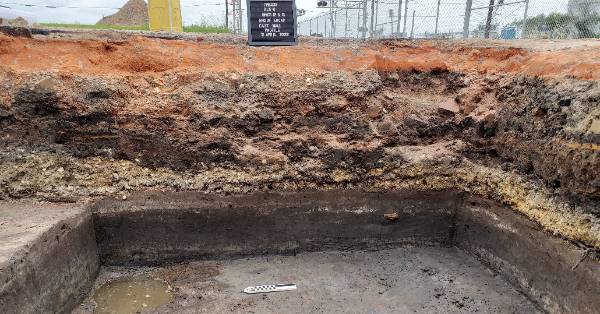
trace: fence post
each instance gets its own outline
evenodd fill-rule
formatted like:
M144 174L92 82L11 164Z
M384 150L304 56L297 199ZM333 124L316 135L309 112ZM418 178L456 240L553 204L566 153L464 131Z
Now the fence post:
M490 37L491 26L493 15L495 0L490 0L487 17L486 19L486 23L484 31L484 38L486 38L486 39Z
M406 37L407 26L408 14L408 7L409 1L407 0L405 6L404 22L403 31L403 37Z
M363 13L362 34L362 38L364 39L366 38L367 14L367 10L368 0L364 0L363 2L362 0L363 6Z
M309 36L312 36L312 19L313 18L309 19Z
M331 25L330 30L330 38L334 38L336 30L335 32L336 27L335 22L335 13L334 9L335 1L333 0L330 3L330 9L329 16Z
M389 17L390 29L391 33L390 34L390 38L393 38L394 36L394 13L393 9L389 9Z
M396 37L400 37L400 27L402 12L402 4L403 0L398 0L398 9L397 13L398 15L398 19L396 29Z
M412 23L410 37L412 40L414 37L414 33L415 17L416 12L417 11L413 10L412 19Z
M375 0L371 0L371 9L370 26L370 38L373 38L374 36L374 29L375 11Z
M467 38L469 37L470 27L470 21L472 5L472 0L467 0L466 5L465 15L463 31L463 38Z
M333 15L333 37L336 38L337 36L337 10L334 10Z
M379 18L378 20L379 14L379 9L380 1L382 0L375 0L377 1L375 11L375 32L379 38L378 26L379 24ZM382 29L381 35L383 35L383 26ZM393 34L393 31L392 32Z
M440 8L441 0L438 0L437 5L436 17L435 26L435 36L436 38L438 34L439 20L440 12Z
M361 13L359 9L361 8L359 6L357 9L357 38L361 37L360 36L360 31L359 33L361 22Z
M522 34L521 36L523 39L526 38L527 21L528 17L529 1L530 0L525 0L525 8L523 21L522 28Z
M344 3L345 11L345 21L344 34L344 38L346 38L348 37L347 32L348 34L348 9L347 0L345 0L345 5Z
M378 23L379 7L379 0L374 0L372 1L376 1L375 8L374 18L375 20L374 24L375 26L375 30L377 29Z
M320 34L319 31L319 16L317 16L316 19L316 25L317 31L316 29L316 34Z
M329 33L329 38L333 38L333 31L334 27L333 16L333 2L332 0L330 4L329 17L330 28Z
M229 14L228 9L228 0L225 0L225 27L228 31L229 28L228 17Z

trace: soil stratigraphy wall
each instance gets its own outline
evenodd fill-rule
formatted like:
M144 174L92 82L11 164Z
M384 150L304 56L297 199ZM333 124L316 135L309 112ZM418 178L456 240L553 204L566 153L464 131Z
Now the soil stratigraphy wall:
M137 37L121 38L118 32L112 40L1 37L0 60L0 126L3 130L0 149L0 197L69 200L105 196L127 197L132 191L159 190L248 193L253 191L357 188L374 191L409 189L420 191L452 189L465 191L506 204L555 234L594 248L600 248L598 119L599 68L593 43L563 50L540 51L534 42L523 49L488 43L452 42L335 42L307 40L297 47L275 48L248 48L233 41L210 42L170 41Z
M520 168L525 173L533 173L543 178L551 186L562 192L590 196L596 198L600 195L600 178L596 169L600 169L600 104L600 89L596 82L563 80L545 81L538 78L528 78L524 77L500 87L496 93L496 98L503 106L494 122L484 124L482 132L485 137L490 137L498 154Z
M128 200L106 199L93 206L94 219L102 263L110 265L153 265L192 259L215 259L272 254L294 254L298 252L333 250L364 249L370 250L410 245L423 246L451 246L452 240L453 218L461 199L459 193L453 192L414 193L405 191L390 193L363 193L355 191L336 191L332 192L265 193L246 195L217 196L194 193L147 193L135 196ZM398 216L393 219L386 219L383 215L392 213Z

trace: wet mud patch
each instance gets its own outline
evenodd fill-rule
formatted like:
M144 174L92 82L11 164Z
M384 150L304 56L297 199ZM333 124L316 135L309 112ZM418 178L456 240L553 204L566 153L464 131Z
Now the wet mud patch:
M124 277L106 283L99 288L94 294L93 299L96 305L94 311L97 314L125 314L136 313L144 311L151 311L172 301L173 298L170 286L165 282L160 280L143 277Z
M122 267L108 266L102 268L88 297L74 310L73 314L124 314L147 313L178 313L182 307L197 307L215 300L214 293L219 292L228 286L216 280L223 266L220 262L186 262L159 267Z

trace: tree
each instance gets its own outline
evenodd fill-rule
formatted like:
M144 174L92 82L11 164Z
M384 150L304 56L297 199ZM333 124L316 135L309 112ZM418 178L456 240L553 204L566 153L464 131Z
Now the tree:
M571 12L573 20L573 24L577 32L578 38L596 38L600 37L600 16L598 13L597 2L581 1L574 3L574 8L569 10Z
M569 37L584 38L600 38L600 33L599 29L600 23L600 16L589 11L581 15L557 13L550 13L549 15L541 14L527 19L525 32L534 38L538 34L544 34L554 38L565 38ZM522 28L523 24L523 20L512 22L512 26Z
M547 35L553 38L560 38L567 37L569 33L569 24L571 20L570 16L568 14L558 13L550 13L549 15L541 14L527 19L526 28L523 30L523 20L513 22L511 25L521 28L523 32L531 36L535 37L536 35L543 34Z
M588 15L580 17L575 17L573 22L576 29L578 33L578 38L600 38L600 15L596 14Z

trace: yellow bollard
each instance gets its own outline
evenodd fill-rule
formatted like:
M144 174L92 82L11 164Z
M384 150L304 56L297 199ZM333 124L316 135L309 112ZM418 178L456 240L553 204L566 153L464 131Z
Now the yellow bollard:
M181 32L183 31L182 22L180 0L148 0L149 27L151 31L158 31Z

